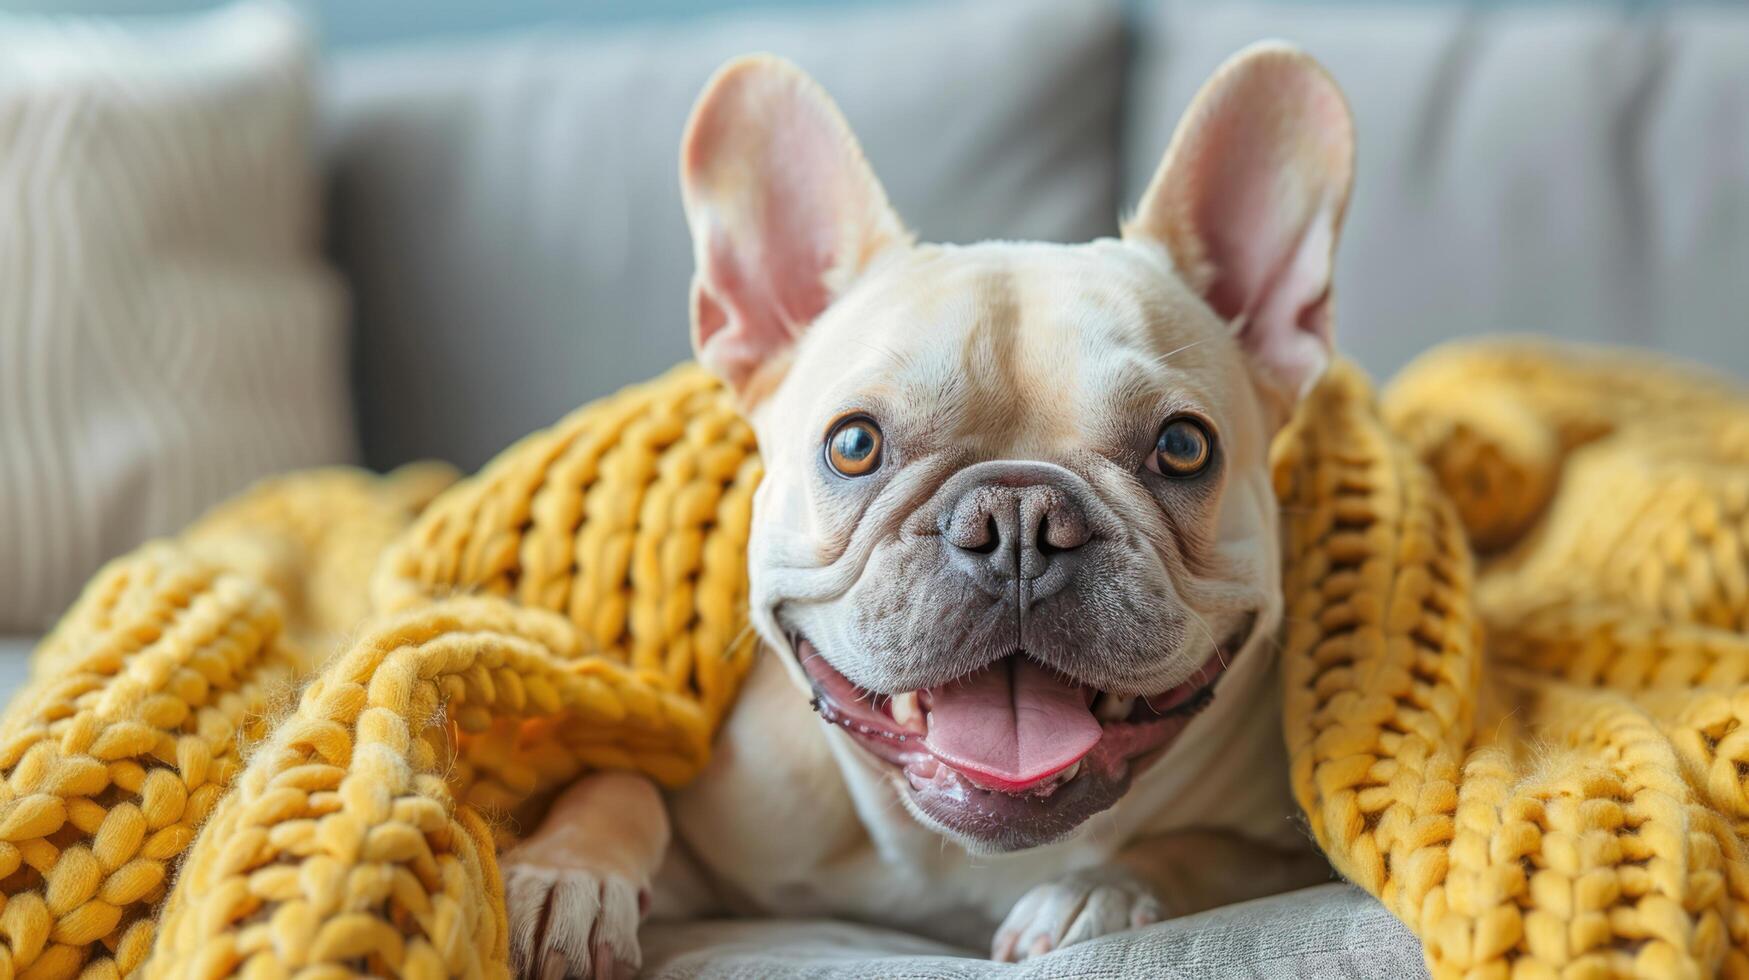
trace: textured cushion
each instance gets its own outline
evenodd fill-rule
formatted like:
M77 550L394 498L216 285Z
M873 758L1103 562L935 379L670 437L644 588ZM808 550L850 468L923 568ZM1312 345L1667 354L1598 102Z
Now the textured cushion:
M346 460L352 447L339 290L317 250L318 205L308 139L311 113L305 37L285 7L240 6L189 22L129 32L110 26L0 18L0 628L39 628L52 620L101 561L150 536L173 531L214 502L273 471Z
M1538 5L1506 9L1453 4L1359 5L1169 4L1147 19L1140 37L1125 154L1127 186L1134 195L1145 184L1180 112L1211 70L1238 47L1277 36L1301 44L1330 68L1353 103L1360 143L1356 187L1338 265L1336 326L1340 345L1372 371L1385 375L1437 341L1491 330L1530 330L1571 338L1655 346L1749 375L1749 274L1749 11L1722 4L1630 12L1621 5Z
M996 964L973 954L904 934L837 922L712 922L648 925L642 932L645 978L735 980L813 980L881 980L904 977L1012 978L1078 977L1082 978L1335 977L1405 979L1426 976L1420 945L1379 903L1350 885L1333 884L1218 909L1077 945L1021 965Z
M543 35L338 55L333 64L325 124L330 138L335 247L355 290L360 353L359 400L367 461L379 467L433 455L471 466L577 404L663 369L688 354L687 289L693 261L678 192L678 145L690 105L715 67L734 55L763 49L794 58L839 100L901 214L925 237L954 241L1003 236L1074 240L1113 232L1117 220L1116 147L1123 44L1121 19L1112 5L1049 0L952 2L712 20L610 33Z

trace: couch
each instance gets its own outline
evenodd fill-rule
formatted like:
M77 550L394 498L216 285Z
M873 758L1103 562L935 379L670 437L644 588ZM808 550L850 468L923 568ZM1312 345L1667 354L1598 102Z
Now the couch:
M686 285L691 259L674 172L679 131L692 98L715 65L737 52L768 49L797 59L839 100L899 211L924 238L957 242L998 236L1074 241L1111 233L1148 178L1182 109L1204 77L1231 51L1262 36L1291 38L1322 59L1348 92L1359 124L1358 182L1338 263L1337 332L1345 352L1382 377L1437 342L1488 331L1526 330L1668 351L1749 376L1749 12L1728 6L1660 7L1111 3L1044 0L957 0L743 13L682 23L546 31L328 50L317 67L314 127L326 200L326 249L350 299L348 384L353 435L319 460L383 469L433 456L473 469L511 441L580 403L686 358ZM843 924L700 924L651 927L651 972L662 976L1137 975L1411 975L1421 969L1416 944L1373 900L1335 884L1101 941L1022 968L998 967L916 939ZM12 691L26 674L26 653L70 595L57 593L28 619L1 624L0 690ZM109 553L175 526L146 522L106 539ZM0 489L29 463L0 455Z

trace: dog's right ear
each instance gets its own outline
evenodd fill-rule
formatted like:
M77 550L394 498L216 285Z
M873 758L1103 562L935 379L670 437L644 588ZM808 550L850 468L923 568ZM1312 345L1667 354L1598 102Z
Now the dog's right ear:
M1219 68L1189 106L1134 218L1124 228L1125 239L1150 240L1164 247L1186 283L1199 292L1215 313L1232 324L1252 366L1253 375L1281 423L1329 362L1332 350L1331 301L1334 254L1352 182L1355 147L1354 125L1346 102L1332 77L1309 55L1280 43L1266 42L1242 50Z
M683 139L681 155L682 196L693 239L696 266L692 287L692 339L697 359L732 388L745 408L757 403L781 377L792 346L801 334L880 252L909 240L840 112L820 87L794 65L772 56L747 56L728 63L709 82L694 109Z

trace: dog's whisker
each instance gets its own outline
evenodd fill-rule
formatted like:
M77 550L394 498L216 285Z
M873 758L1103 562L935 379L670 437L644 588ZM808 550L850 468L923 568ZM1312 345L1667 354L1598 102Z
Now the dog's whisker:
M754 627L750 621L739 630L725 649L725 653L736 650L748 637L756 632Z
M851 337L850 341L877 353L884 355L897 367L903 367L906 363L904 357L890 348L868 342L859 338Z
M1210 641L1216 655L1224 671L1229 665L1219 642L1203 617L1189 606L1185 606L1185 610L1189 615L1199 626Z
M1164 366L1171 357L1214 339L1218 335L1211 335L1183 345L1165 353L1152 358L1152 363L1156 366Z

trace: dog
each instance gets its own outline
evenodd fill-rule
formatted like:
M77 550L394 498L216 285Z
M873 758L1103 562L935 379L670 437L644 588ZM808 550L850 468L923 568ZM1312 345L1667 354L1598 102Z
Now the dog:
M1196 96L1121 237L1074 245L1015 242L920 245L903 228L834 103L795 66L765 55L731 61L706 86L684 134L680 165L685 210L696 248L691 331L697 359L724 382L755 431L764 463L748 549L751 619L764 647L702 777L666 798L642 775L598 772L563 791L541 825L503 859L514 962L524 975L612 977L636 972L641 917L737 914L847 917L990 949L994 959L1017 961L1108 933L1329 878L1295 819L1282 741L1274 641L1282 614L1277 511L1267 447L1331 358L1331 267L1352 180L1352 117L1334 80L1304 52L1271 42L1235 54Z

